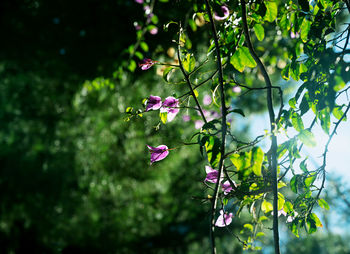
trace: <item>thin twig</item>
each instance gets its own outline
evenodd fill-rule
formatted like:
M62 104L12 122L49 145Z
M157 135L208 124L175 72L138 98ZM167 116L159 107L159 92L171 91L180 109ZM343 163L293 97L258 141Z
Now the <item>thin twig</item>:
M223 72L220 53L220 49L216 30L212 15L211 8L209 4L208 0L205 0L206 7L210 22L212 35L214 40L217 58L218 72L220 88L221 102L222 124L221 129L222 127L221 145L220 149L221 155L219 163L219 170L218 174L220 178L221 176L224 165L225 143L226 134L227 126L226 120L227 110L225 103L224 81L223 80ZM217 181L216 186L215 184L214 198L212 202L211 212L210 231L210 236L212 248L212 253L214 254L216 253L215 238L214 234L215 228L215 215L218 196L219 195L220 181Z
M273 228L274 242L275 254L279 254L280 252L279 242L278 223L278 200L277 177L277 138L275 134L276 123L275 120L275 114L273 108L272 89L272 85L268 74L263 64L255 52L255 51L251 42L248 27L246 13L246 5L245 0L241 0L243 28L247 45L250 53L256 62L264 78L267 88L267 103L270 120L271 134L271 145L269 153L269 167L271 171L273 194L273 209L274 213L273 218Z
M190 90L191 94L194 99L199 111L204 122L207 123L207 121L202 109L198 100L195 94L193 89L188 75L184 69L181 58L180 53L180 46L179 44L177 53L180 69L185 78L186 82L187 83Z

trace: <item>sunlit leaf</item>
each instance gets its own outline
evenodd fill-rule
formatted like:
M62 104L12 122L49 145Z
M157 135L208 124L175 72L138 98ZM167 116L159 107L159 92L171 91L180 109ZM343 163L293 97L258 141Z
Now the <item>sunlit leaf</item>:
M272 1L265 1L266 9L265 20L270 21L268 22L273 22L277 17L278 10L278 6L276 2Z
M265 35L264 28L261 24L255 24L254 27L254 31L258 40L261 41L263 40Z
M329 210L329 206L327 202L323 199L319 199L318 202L319 206L324 209Z
M261 170L264 157L264 153L260 147L254 147L252 150L253 158L253 162L252 169L254 173L258 176L261 176Z
M273 205L269 202L265 200L264 200L261 205L261 208L264 213L267 213L273 210Z
M310 147L315 147L317 143L314 134L308 130L302 130L299 134L298 136L299 140L307 146Z

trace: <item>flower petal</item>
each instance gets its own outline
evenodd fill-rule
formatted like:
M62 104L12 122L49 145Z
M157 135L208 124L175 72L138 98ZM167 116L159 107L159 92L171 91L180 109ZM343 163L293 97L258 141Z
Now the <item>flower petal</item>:
M228 214L223 212L223 210L220 210L220 215L217 220L215 224L215 226L219 227L223 227L227 226L232 223L232 220L233 214L231 213Z
M227 19L229 16L229 10L227 6L223 5L221 6L221 10L224 15L225 16L219 16L215 11L214 15L214 19L220 21Z
M154 147L147 145L148 148L151 153L151 164L157 161L163 160L164 158L168 156L169 153L168 148L166 145L161 145L157 147Z
M161 99L161 97L157 96L150 95L150 96L147 101L146 110L144 111L155 110L156 110L160 108L162 104Z

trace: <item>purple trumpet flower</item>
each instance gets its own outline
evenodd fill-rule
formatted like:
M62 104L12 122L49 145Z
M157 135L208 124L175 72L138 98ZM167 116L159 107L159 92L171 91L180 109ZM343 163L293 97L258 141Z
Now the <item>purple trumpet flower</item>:
M162 106L161 97L157 96L150 95L150 96L147 101L146 109L145 111L153 110L157 110L158 109Z
M220 210L220 215L217 220L215 224L215 226L220 227L224 227L229 225L230 223L231 225L233 214L231 213L224 213L224 211L222 210Z
M157 147L154 147L147 145L148 148L151 153L151 164L157 161L163 160L163 159L167 157L169 153L168 148L166 145L161 145Z

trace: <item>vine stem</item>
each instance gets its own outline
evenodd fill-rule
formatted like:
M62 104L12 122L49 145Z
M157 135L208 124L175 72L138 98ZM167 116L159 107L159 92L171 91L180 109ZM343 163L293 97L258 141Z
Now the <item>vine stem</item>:
M221 140L221 145L220 149L221 155L219 163L218 174L220 180L223 170L224 166L225 152L225 142L227 130L226 116L227 114L227 108L225 104L225 96L223 76L223 70L221 61L220 50L216 29L212 15L211 9L208 0L205 0L206 7L210 22L212 35L214 40L217 58L217 63L218 75L220 88L221 106L222 120L221 135L222 133ZM211 211L210 228L210 236L212 248L212 253L214 254L216 253L215 238L215 217L217 202L219 194L220 185L220 181L217 181L214 191L214 195L212 203Z
M275 134L276 123L275 120L275 114L273 108L272 90L272 86L271 81L265 67L255 52L255 51L251 42L248 28L246 12L246 5L245 0L241 0L242 14L243 28L246 40L247 45L250 53L256 62L264 78L266 84L267 90L267 103L269 116L270 120L271 136L271 146L269 152L269 166L271 174L272 187L273 193L273 228L274 244L275 254L280 254L279 238L278 225L278 199L277 176L277 138Z
M180 46L179 44L177 53L179 64L180 69L185 78L186 82L187 83L190 90L190 92L193 98L194 99L199 111L204 122L207 123L207 121L202 109L198 100L196 96L192 87L191 82L189 76L184 69L181 58L180 53Z

